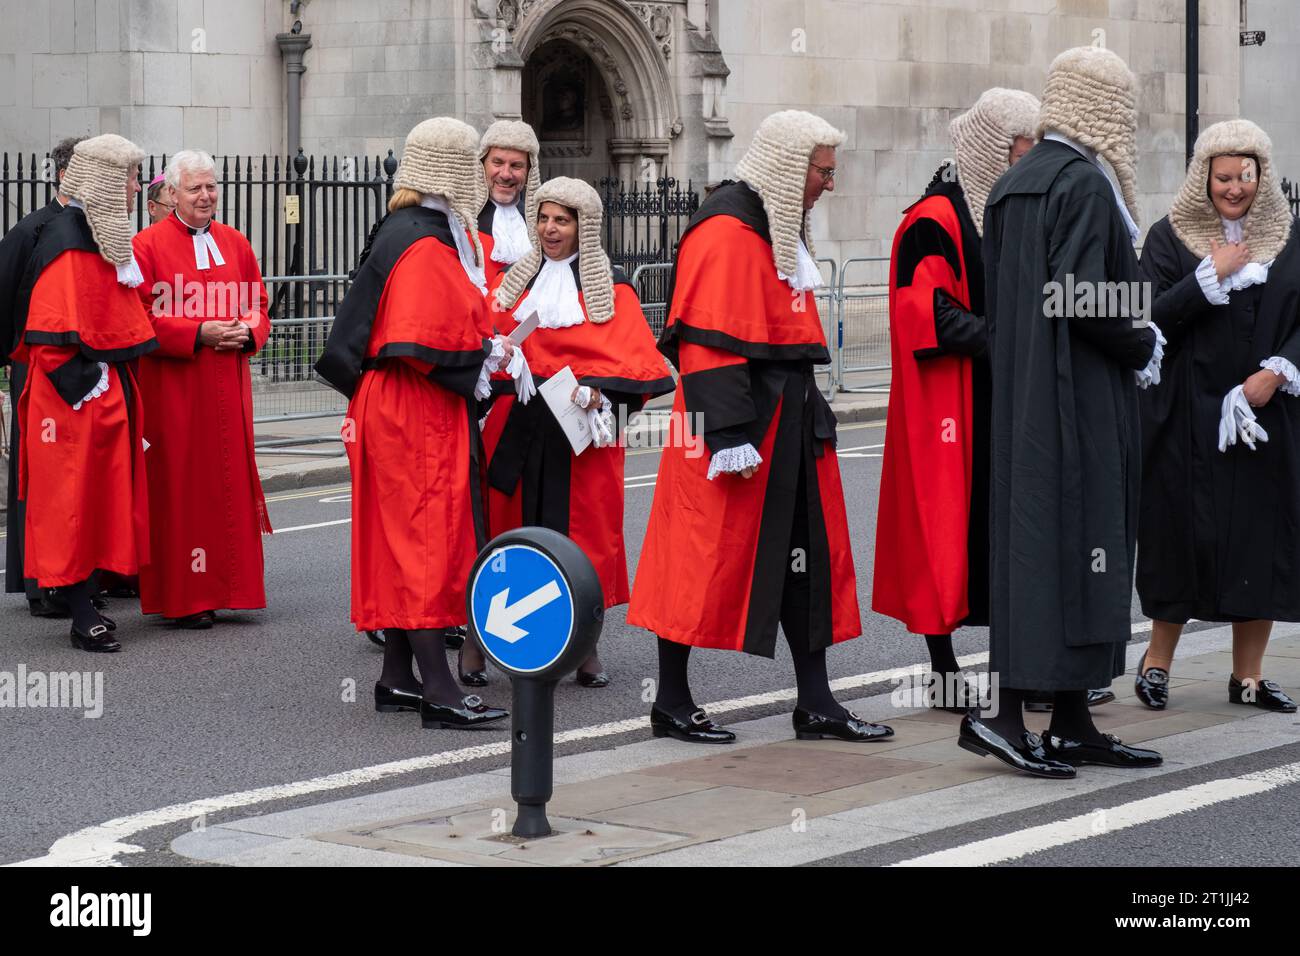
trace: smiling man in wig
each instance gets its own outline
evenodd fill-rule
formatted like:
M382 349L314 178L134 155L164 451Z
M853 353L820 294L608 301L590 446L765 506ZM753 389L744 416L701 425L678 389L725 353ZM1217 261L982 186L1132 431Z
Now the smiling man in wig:
M187 149L172 156L166 170L167 195L175 210L136 236L133 246L145 280L139 291L155 325L160 349L141 363L149 456L152 562L141 574L140 589L143 613L165 615L183 629L210 629L220 609L260 609L266 606L261 535L271 531L255 459L250 358L267 343L270 328L261 273L250 242L238 231L216 220L218 192L214 161L207 153Z
M765 118L736 170L740 181L723 183L702 204L682 237L668 292L669 308L660 347L681 372L669 445L663 454L627 620L659 635L659 681L651 718L654 735L701 743L731 743L735 735L715 725L694 702L686 675L691 647L720 648L773 658L779 623L786 636L796 671L798 699L792 722L799 737L874 740L892 736L892 729L862 721L835 701L827 679L826 650L861 633L857 592L835 444L835 419L814 381L813 366L830 360L813 293L820 280L808 229L808 214L823 192L833 190L837 146L845 136L821 118L800 111L781 111ZM680 422L685 412L702 432L709 455L688 458Z
M1084 47L1066 51L1054 60L1042 99L1038 144L997 182L985 210L985 293L993 383L991 475L990 669L1000 683L993 707L963 718L959 746L1040 777L1070 779L1080 763L1143 768L1161 763L1157 752L1127 746L1097 730L1088 710L1087 688L1104 687L1124 671L1130 618L1141 460L1136 389L1159 381L1160 335L1137 304L1127 298L1100 310L1053 307L1053 289L1072 285L1099 294L1110 284L1138 282L1136 206L1136 79L1117 55L1104 49ZM1032 691L1053 692L1053 714L1045 738L1026 731L1021 705ZM1098 157L1111 164L1119 184L1111 182Z
M488 126L480 141L480 155L489 196L478 217L478 231L485 258L484 267L488 289L493 288L506 269L536 247L537 194L540 186L539 143L531 126L521 121L499 120Z
M902 621L910 632L925 636L931 660L930 704L959 713L975 702L959 670L951 636L956 627L988 624L988 511L990 372L988 363L981 242L985 202L997 179L1032 147L1039 108L1038 99L1022 91L993 88L949 125L957 160L939 167L924 196L907 210L895 237L891 258L890 301L892 372L876 540L872 609Z

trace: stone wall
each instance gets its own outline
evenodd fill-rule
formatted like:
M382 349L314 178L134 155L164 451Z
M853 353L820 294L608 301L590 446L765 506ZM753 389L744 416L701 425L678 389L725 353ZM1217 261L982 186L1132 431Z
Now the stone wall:
M1256 122L1267 131L1274 143L1274 164L1280 175L1294 182L1300 181L1300 109L1296 106L1300 93L1300 7L1295 0L1249 0L1248 28L1266 31L1266 41L1262 47L1245 47L1241 49L1241 115Z
M1165 213L1183 177L1184 45L1182 0L918 0L906 3L852 0L718 0L718 22L713 26L731 73L727 85L728 116L735 136L730 159L734 164L762 117L775 109L796 107L816 111L846 133L834 196L823 199L813 217L820 255L886 255L902 211L920 195L940 162L952 154L946 126L988 86L1009 86L1040 94L1051 58L1068 47L1102 41L1126 60L1139 78L1142 221L1147 226ZM1201 106L1204 123L1235 115L1238 108L1238 0L1201 0Z

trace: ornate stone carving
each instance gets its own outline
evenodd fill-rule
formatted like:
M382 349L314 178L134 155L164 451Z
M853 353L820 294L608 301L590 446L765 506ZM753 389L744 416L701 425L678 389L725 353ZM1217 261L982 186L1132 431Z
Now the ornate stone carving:
M672 8L666 4L630 3L630 7L647 27L666 59L670 57L673 26L673 15Z
M567 40L585 51L598 66L617 98L619 115L625 120L630 120L635 116L631 105L628 85L619 68L618 62L603 41L581 26L563 25L552 31L548 31L542 39L543 43L557 39Z

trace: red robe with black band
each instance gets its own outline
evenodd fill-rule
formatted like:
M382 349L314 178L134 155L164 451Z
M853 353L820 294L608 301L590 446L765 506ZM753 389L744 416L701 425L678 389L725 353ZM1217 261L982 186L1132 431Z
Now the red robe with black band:
M156 347L153 330L134 290L118 282L116 269L100 256L82 210L71 207L44 227L33 255L33 284L25 331L13 358L29 365L27 382L17 410L23 433L18 495L26 502L26 550L24 574L44 587L68 586L87 580L96 569L131 576L149 557L148 505L144 463L140 392L128 363ZM108 364L106 392L83 401L101 380L100 362Z
M261 535L271 530L254 454L250 357L265 345L270 332L265 289L252 247L240 232L214 220L209 228L225 263L219 266L211 256L208 270L197 269L191 230L173 214L134 237L135 256L146 281L137 290L150 314L160 348L141 361L139 370L145 415L151 514L151 562L139 576L142 612L177 618L215 609L260 609L266 606ZM201 322L238 319L249 325L250 337L243 350L215 350L198 342Z
M902 621L913 634L948 635L959 625L985 625L988 620L988 538L990 380L983 313L983 277L978 238L960 184L939 175L921 200L908 209L896 234L891 259L889 303L892 371L878 515L872 609Z
M516 402L511 381L495 385L506 392L496 399L486 419L483 436L488 465L488 507L490 536L525 525L546 527L569 536L588 555L600 579L606 608L628 602L628 580L623 533L625 450L620 443L599 449L592 444L577 457L539 394L526 405ZM522 346L537 385L569 366L580 384L599 388L614 405L615 427L647 400L675 388L670 370L658 351L632 285L620 271L615 270L614 315L607 323L597 324L587 320L572 327L534 330ZM497 331L508 335L516 326L512 312L496 314ZM577 279L579 259L571 264ZM585 300L580 290L579 299L585 312ZM515 308L528 299L526 291Z
M342 432L352 471L352 619L358 630L443 628L466 623L466 583L472 563L487 539L482 507L481 444L474 391L492 330L486 301L461 267L446 215L417 205L388 215L356 272L316 369L323 378L351 399Z
M669 293L670 308L660 346L681 372L668 447L663 451L647 533L628 610L628 622L680 643L773 656L787 572L803 557L810 586L809 649L822 649L861 633L856 583L835 446L835 419L813 379L813 364L830 360L812 292L797 293L777 275L761 200L746 184L734 183L718 187L695 215L680 244ZM751 443L764 459L752 478L726 474L707 480L711 452ZM806 555L791 555L791 540L808 541ZM807 529L794 529L794 516L803 510L809 519ZM802 509L795 497L800 487L806 489Z

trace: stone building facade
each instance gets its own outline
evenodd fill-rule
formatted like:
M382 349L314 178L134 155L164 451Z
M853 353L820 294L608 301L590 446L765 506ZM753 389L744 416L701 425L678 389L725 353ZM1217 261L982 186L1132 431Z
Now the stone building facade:
M1071 45L1104 43L1126 59L1140 79L1140 180L1145 224L1164 213L1181 181L1184 163L1184 0L471 0L20 0L0 0L0 150L42 151L64 134L116 131L156 153L197 146L222 155L286 152L286 69L278 37L301 21L300 36L310 36L301 87L301 144L308 153L385 155L419 119L452 113L481 128L496 117L524 117L542 131L544 173L646 179L667 173L698 186L727 176L762 116L778 108L815 110L846 132L834 196L819 205L814 224L821 253L844 257L885 253L902 209L918 195L948 153L947 122L991 85L1040 91L1052 56ZM1239 47L1242 0L1201 0L1201 123L1241 114L1256 119L1278 139L1281 170L1300 178L1300 123L1293 108L1300 30L1292 0L1248 0L1250 27L1268 31L1264 48Z

